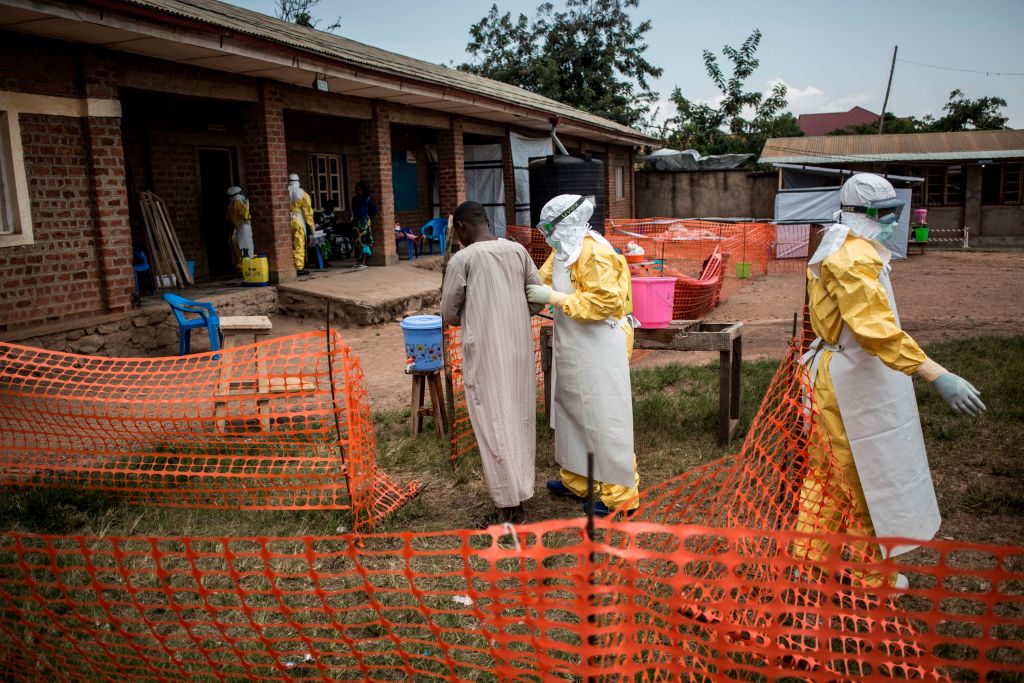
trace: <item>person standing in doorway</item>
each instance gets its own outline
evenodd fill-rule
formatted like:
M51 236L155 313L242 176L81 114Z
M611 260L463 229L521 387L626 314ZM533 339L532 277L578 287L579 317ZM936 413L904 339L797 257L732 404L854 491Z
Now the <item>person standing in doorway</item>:
M253 241L249 201L240 187L234 186L227 189L228 205L226 220L234 226L234 230L230 236L230 240L232 247L232 256L236 269L241 270L242 266L241 262L242 258L255 256L254 245Z
M522 524L528 520L523 503L533 496L535 479L536 399L535 363L531 312L539 312L540 306L529 307L524 290L528 284L541 284L538 272L527 251L520 244L493 237L483 206L475 202L464 202L454 212L453 227L463 248L450 259L444 278L441 311L445 323L462 327L466 403L479 448L485 482L496 510L481 522L481 527L503 523Z
M311 198L301 187L299 176L293 173L289 175L288 182L290 205L290 224L292 232L293 256L297 275L309 275L305 268L307 235L311 235L315 225L313 215Z
M356 261L354 269L363 269L367 267L367 261L372 252L373 241L372 230L372 219L378 212L378 208L370 196L365 182L361 180L355 184L352 205L353 227L355 235L354 253Z

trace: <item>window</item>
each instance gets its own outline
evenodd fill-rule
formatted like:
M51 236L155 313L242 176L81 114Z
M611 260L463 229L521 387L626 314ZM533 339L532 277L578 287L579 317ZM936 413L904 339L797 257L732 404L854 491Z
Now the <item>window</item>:
M614 166L615 190L615 199L620 200L625 197L624 190L624 166Z
M319 211L323 210L328 201L333 200L337 209L345 209L344 192L343 162L341 156L337 155L314 154L310 156L311 173L313 180L313 193L314 209Z
M0 111L0 247L15 246L33 243L31 215L29 205L27 184L21 147L21 135L17 112Z
M987 163L982 170L982 203L988 205L1011 204L1021 204L1021 186L1022 164L1014 161L1014 163Z
M925 168L921 166L903 166L893 165L886 170L889 174L909 177L926 178L925 172ZM916 207L924 207L925 188L926 182L912 182L907 185L911 190L911 206Z
M926 204L930 206L957 205L963 203L964 169L959 164L950 166L928 166L925 171L926 185L925 190Z

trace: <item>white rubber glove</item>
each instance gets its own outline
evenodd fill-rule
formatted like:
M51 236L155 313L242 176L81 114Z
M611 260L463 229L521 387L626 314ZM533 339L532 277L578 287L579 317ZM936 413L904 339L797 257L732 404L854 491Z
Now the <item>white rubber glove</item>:
M566 295L560 292L555 291L551 287L544 285L537 285L531 284L526 286L526 292L528 301L535 304L549 304L559 307L564 303Z

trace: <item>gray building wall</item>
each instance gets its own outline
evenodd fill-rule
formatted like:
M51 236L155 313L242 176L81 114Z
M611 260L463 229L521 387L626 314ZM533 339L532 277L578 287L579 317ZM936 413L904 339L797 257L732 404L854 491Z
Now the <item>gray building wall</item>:
M682 218L731 217L736 218L771 218L774 212L774 200L778 185L778 178L775 172L753 173L745 169L662 172L660 171L643 171L635 173L636 193L636 217L660 216Z

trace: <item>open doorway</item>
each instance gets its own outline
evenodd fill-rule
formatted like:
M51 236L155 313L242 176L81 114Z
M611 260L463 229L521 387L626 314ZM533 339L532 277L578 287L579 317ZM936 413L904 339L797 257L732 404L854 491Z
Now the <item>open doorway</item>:
M232 257L230 236L233 228L226 219L226 192L227 188L238 184L238 173L237 150L232 147L197 147L197 154L200 200L200 227L206 249L208 272L211 277L230 275L236 274Z

